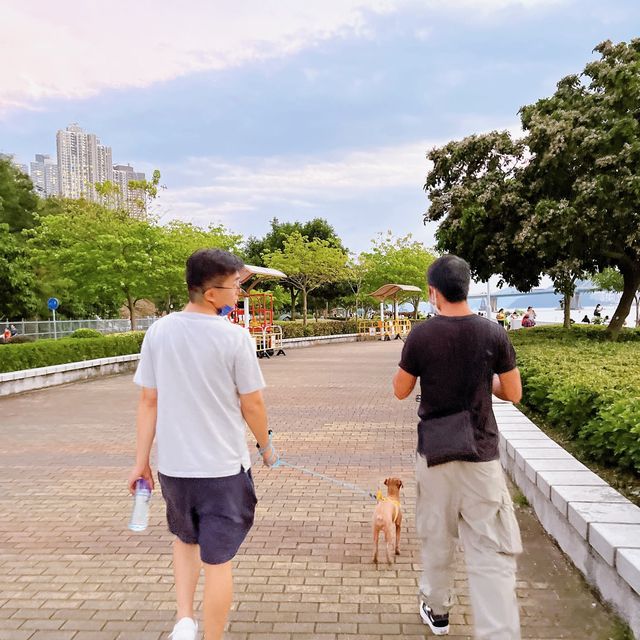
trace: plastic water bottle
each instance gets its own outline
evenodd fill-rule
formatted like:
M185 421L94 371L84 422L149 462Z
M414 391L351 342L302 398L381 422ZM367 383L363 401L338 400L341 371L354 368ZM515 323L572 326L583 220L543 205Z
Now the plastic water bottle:
M138 532L143 531L148 527L149 505L151 497L151 488L148 482L144 478L139 478L136 482L136 487L134 496L134 500L129 529Z

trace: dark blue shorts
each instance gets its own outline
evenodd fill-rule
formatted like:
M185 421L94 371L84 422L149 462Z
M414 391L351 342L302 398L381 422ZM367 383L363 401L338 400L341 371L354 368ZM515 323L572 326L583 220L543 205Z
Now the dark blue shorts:
M223 564L234 557L253 524L255 508L257 501L251 471L242 470L234 476L214 478L179 478L158 474L163 497L166 501L168 529L183 542L189 544L199 544L202 561L208 564Z

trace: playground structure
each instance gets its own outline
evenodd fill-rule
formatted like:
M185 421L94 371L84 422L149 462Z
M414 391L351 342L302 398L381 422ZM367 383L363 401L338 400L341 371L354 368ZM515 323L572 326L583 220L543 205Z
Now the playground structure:
M252 292L251 290L260 282L271 279L278 279L285 278L286 274L277 270L249 265L245 265L240 272L240 281L243 286L242 296L243 302L243 307L236 306L230 315L231 321L241 325L248 329L255 343L257 356L261 358L276 355L286 355L282 347L283 332L281 327L274 324L273 294L265 292Z
M422 292L420 288L412 285L390 284L386 284L381 287L369 295L380 302L380 319L362 320L358 322L358 333L363 336L369 336L382 340L403 339L407 336L411 329L411 324L408 318L398 318L398 297L410 293ZM385 304L387 299L393 300L393 315L388 320L385 316Z

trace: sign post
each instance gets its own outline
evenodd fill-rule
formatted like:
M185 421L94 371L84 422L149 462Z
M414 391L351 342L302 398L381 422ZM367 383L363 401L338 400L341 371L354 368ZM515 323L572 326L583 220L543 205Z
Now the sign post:
M57 339L56 316L56 310L59 305L59 301L56 297L52 297L48 299L47 304L48 308L52 311L53 317L53 325L54 339Z

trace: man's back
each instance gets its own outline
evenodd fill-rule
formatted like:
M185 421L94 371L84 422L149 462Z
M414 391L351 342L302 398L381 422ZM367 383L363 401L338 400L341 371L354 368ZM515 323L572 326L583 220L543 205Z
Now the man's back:
M256 359L254 345L247 331L230 323L222 317L198 313L181 312L171 314L152 325L145 338L141 355L141 361L135 380L140 385L158 389L157 437L158 441L158 468L162 474L179 477L219 477L236 474L242 463L247 469L250 465L245 442L245 425L240 409L238 394L250 393L265 386Z
M438 418L467 410L471 415L480 462L496 459L498 455L498 439L497 428L491 407L491 387L493 373L500 374L515 368L515 354L507 335L502 327L474 314L460 316L437 316L414 328L407 339L399 366L412 375L420 378L421 400L419 411L420 428L424 428L424 421L433 418Z

